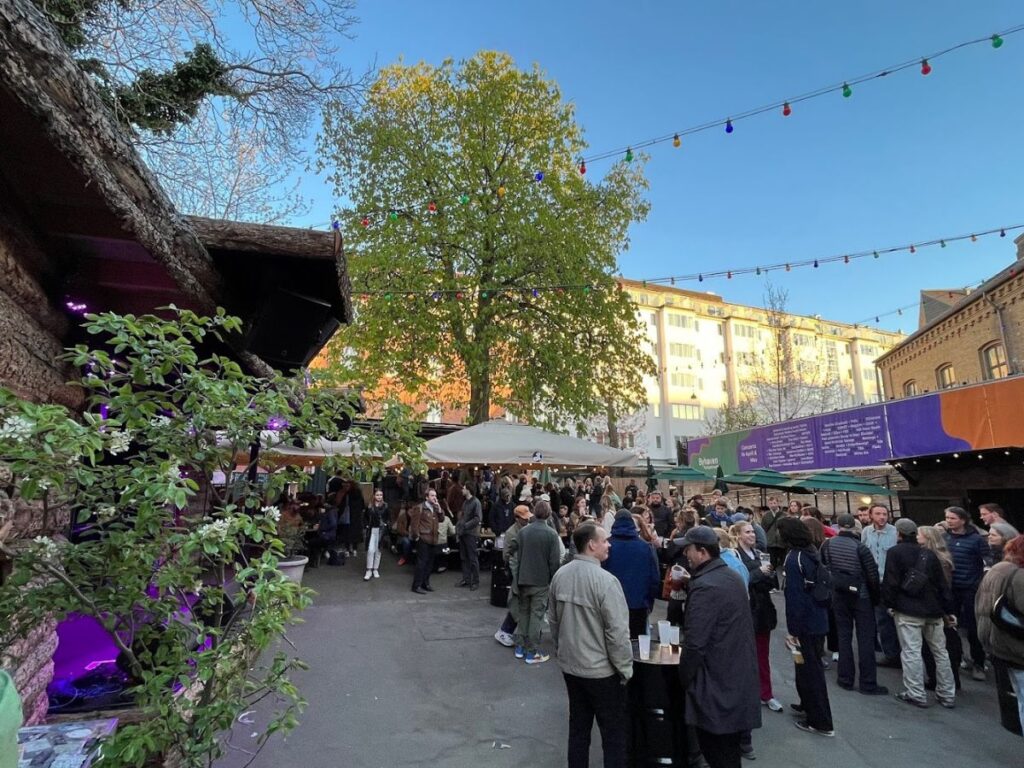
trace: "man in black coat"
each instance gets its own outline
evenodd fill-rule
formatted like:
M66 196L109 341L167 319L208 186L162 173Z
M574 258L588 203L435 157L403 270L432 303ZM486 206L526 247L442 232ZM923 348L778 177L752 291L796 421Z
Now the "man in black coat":
M853 653L853 637L856 630L860 678L859 691L867 695L888 695L888 689L877 684L874 646L876 630L875 607L880 601L880 580L877 565L870 551L861 541L855 530L856 519L850 514L841 514L837 519L838 535L826 541L821 550L821 560L831 574L834 589L833 604L839 654L837 683L841 688L853 690L856 671Z
M895 522L899 537L897 545L888 550L882 586L882 601L892 612L900 642L904 690L896 695L897 699L921 708L929 706L924 686L924 668L922 656L922 643L927 642L935 660L937 682L936 693L939 703L946 708L953 708L955 698L955 683L945 643L944 622L953 620L954 601L941 564L935 552L920 546L917 541L917 525L909 518L901 518Z
M683 625L682 651L679 672L686 699L686 723L695 727L701 750L710 768L738 768L741 763L741 743L744 733L761 726L758 671L754 631L747 590L740 576L721 560L718 536L707 526L697 526L688 531L680 542L691 572Z

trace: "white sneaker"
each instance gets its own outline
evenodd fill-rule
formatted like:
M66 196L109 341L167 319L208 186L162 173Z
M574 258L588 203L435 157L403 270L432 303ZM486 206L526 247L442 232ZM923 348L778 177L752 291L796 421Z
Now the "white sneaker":
M499 629L494 636L495 640L505 647L514 647L514 639L512 635Z
M379 571L375 568L372 573L373 577L374 578L378 578L379 580L380 576Z
M364 575L363 579L364 581L368 581L372 578L372 574L371 571L367 570Z
M837 662L839 661L839 655L838 651L832 653L832 661Z
M782 704L774 697L762 703L772 711L775 712L782 712L784 708Z

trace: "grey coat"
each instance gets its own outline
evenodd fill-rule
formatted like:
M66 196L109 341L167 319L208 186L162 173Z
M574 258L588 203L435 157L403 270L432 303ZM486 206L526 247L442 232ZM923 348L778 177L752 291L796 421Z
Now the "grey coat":
M727 734L761 727L761 707L759 699L759 682L754 630L747 591L741 578L720 559L713 559L698 568L691 578L684 616L682 644L679 672L686 699L685 722L715 734Z
M517 551L518 567L514 578L517 586L547 587L561 563L561 552L559 537L543 520L537 519L522 529L517 535Z

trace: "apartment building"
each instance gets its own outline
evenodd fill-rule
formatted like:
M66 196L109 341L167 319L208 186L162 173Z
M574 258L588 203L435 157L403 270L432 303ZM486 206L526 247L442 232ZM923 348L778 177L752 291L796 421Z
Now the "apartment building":
M622 280L647 331L646 348L656 362L658 375L645 379L649 405L642 417L624 420L620 427L620 445L660 462L677 462L677 442L706 433L707 419L726 406L734 406L754 398L770 402L780 390L805 389L805 396L787 404L786 419L827 408L831 409L880 401L882 388L874 361L903 338L899 333L731 303L714 294ZM593 438L602 443L607 437L598 431ZM778 382L784 376L789 377L780 389Z

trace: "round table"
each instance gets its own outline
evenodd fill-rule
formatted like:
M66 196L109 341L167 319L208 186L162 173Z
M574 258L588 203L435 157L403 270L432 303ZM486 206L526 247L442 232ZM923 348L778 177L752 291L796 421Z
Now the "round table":
M633 639L633 674L627 689L631 725L629 751L629 764L638 768L649 766L687 766L689 761L687 731L684 721L684 696L678 673L680 653L670 647L652 643L650 658L640 659L638 641Z

